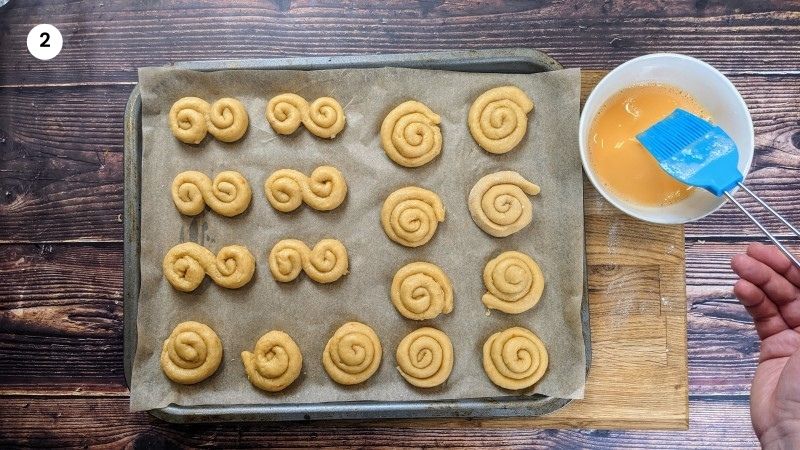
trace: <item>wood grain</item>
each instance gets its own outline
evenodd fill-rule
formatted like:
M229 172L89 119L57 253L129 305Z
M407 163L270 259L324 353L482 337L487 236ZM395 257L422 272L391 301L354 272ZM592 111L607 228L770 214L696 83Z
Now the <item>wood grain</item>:
M65 240L100 241L121 241L122 188L122 117L131 86L80 86L41 88L0 88L0 104L8 106L0 110L0 242L51 242ZM731 77L748 102L756 125L757 149L754 167L746 183L794 223L800 223L800 198L793 194L800 189L800 76L762 76L744 75ZM759 236L757 229L733 206L726 207L704 220L687 226L687 235L694 238L713 236ZM602 77L604 71L584 71L584 98L591 85ZM740 197L765 222L777 228L777 223L751 200ZM772 102L764 102L761 93L771 91Z
M0 392L52 392L70 395L82 392L125 392L122 364L122 245L55 245L0 245L0 371Z
M186 448L212 445L220 447L284 447L299 448L328 447L343 448L377 446L416 448L430 447L541 448L583 448L587 449L630 448L672 449L682 444L688 447L757 448L758 444L749 423L747 399L719 400L694 400L690 402L691 422L688 430L677 435L673 432L580 430L544 430L527 427L505 428L487 428L472 422L458 422L462 426L455 432L452 423L438 421L426 422L426 426L407 426L397 422L385 421L378 424L362 422L192 425L172 426L159 421L144 413L129 413L127 398L96 398L90 397L60 398L3 397L0 412L0 447L24 445L31 447L76 447L99 446L113 448Z
M800 191L800 76L731 76L730 77L748 105L754 125L755 139L755 153L751 170L746 180L747 186L792 223L800 223L800 207L797 203L795 193ZM761 237L761 232L733 205L728 203L712 215L693 223L686 224L686 238L725 237ZM780 236L793 236L774 216L767 212L753 199L740 192L736 198L774 233ZM586 98L594 85L606 73L602 71L583 71L582 100ZM770 92L769 98L765 99L764 92Z
M0 394L47 391L60 395L114 393L126 392L121 364L122 332L121 290L122 280L122 244L43 245L0 245L0 331ZM686 244L686 277L688 301L688 343L690 395L747 395L758 355L758 342L750 317L733 297L732 286L736 278L729 268L730 257L745 250L747 243L729 242L695 242ZM647 291L661 276L656 266L632 266L601 264L591 267L593 291L614 284L623 299L639 294L640 301L618 306L611 302L594 303L593 313L609 315L622 306L637 314L652 315L660 308L659 295ZM92 276L85 271L85 259L102 262L101 276ZM61 364L66 349L67 363Z
M48 242L69 240L118 241L122 239L123 166L122 141L124 108L131 86L100 87L0 89L0 172L0 242Z
M683 284L682 227L658 226L637 221L597 202L597 192L588 189L586 203L595 205L586 220L586 242L589 271L590 307L595 358L589 378L585 400L576 402L546 418L517 420L510 425L532 424L565 427L585 426L598 427L681 428L687 424L686 407L687 391L685 294ZM90 284L93 297L108 297L104 305L113 304L114 309L105 312L110 323L119 323L119 253L106 255L104 260L97 258L99 252L119 249L115 246L91 247L80 245L54 247L50 251L57 256L21 255L25 250L36 251L38 246L0 246L0 269L10 275L5 291L17 292L21 283L31 288L24 304L2 305L3 328L10 331L10 335L0 335L0 342L8 341L9 352L0 357L0 388L7 392L19 392L32 377L57 392L72 393L77 382L91 384L96 380L107 380L111 386L90 387L109 393L119 386L119 372L114 379L107 369L120 363L119 334L104 332L89 320L72 323L58 318L76 310L76 304L96 314L103 306L88 307L93 303L80 299L83 294L74 291ZM67 364L62 364L61 353L42 349L41 333L51 340L53 333L82 344L71 353ZM97 342L116 341L115 346L100 354L89 344L93 339ZM105 270L80 273L88 260ZM22 356L26 354L38 356L33 372ZM61 297L51 298L40 293L46 285ZM0 283L0 295L5 292Z
M122 111L138 67L181 60L520 46L542 48L568 66L606 70L631 57L658 50L677 51L698 56L726 71L748 102L756 125L757 153L748 184L798 224L800 219L797 201L800 139L800 77L797 71L800 3L780 1L614 1L468 2L454 1L388 2L276 1L234 0L222 4L208 0L182 0L170 2L16 2L0 15L0 190L0 447L100 445L110 447L216 446L351 446L378 445L437 446L629 448L674 448L678 446L748 448L758 446L750 428L746 396L758 349L750 320L732 296L728 259L759 233L729 206L711 217L687 227L686 263L689 331L690 427L686 433L558 430L538 430L519 423L464 421L284 424L170 426L141 413L130 415L121 370L121 299ZM616 261L591 265L593 298L605 298L592 304L598 315L610 315L624 307L637 318L613 325L636 330L659 328L655 315L661 298L648 291L662 275L660 266L636 257L634 266L623 262L631 254L622 251ZM64 52L51 62L35 61L25 50L24 39L32 23L55 23L65 36ZM669 355L655 352L663 343L655 338L636 342L655 356L648 364L663 364ZM44 245L21 244L77 240L112 242ZM608 236L632 237L623 229L607 227ZM601 294L613 287L630 303ZM602 201L596 200L586 206L602 212ZM587 72L585 76L599 78L603 71ZM89 267L86 257L101 264Z
M684 279L683 227L647 224L618 212L610 204L598 202L599 193L587 187L584 202L594 206L586 209L585 228L593 359L587 382L585 397L547 416L533 419L514 419L513 424L527 423L556 427L616 428L685 428L688 424L687 398L688 392L686 348L686 301Z
M289 1L261 2L241 0L222 3L210 1L183 1L161 6L152 2L88 2L16 4L3 14L4 30L0 46L5 66L17 69L0 71L0 85L135 81L137 67L166 64L182 60L193 60L420 51L465 48L529 47L543 49L569 67L607 69L635 56L658 51L674 51L701 57L727 72L776 71L796 71L800 50L794 41L800 27L800 6L795 2L759 1L712 2L646 1L623 2L601 1L525 2L503 1L481 2L344 2ZM52 23L60 29L66 43L59 57L46 62L35 61L26 50L25 39L32 23Z

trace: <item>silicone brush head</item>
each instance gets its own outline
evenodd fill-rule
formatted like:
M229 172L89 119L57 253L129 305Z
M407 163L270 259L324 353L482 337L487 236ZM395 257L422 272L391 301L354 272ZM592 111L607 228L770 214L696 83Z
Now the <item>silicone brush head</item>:
M743 177L737 168L738 160L738 149L734 141L720 128L701 118L681 109L676 109L673 113L637 135L637 139L659 163L662 168L674 178L686 184L703 188L720 197L739 183Z

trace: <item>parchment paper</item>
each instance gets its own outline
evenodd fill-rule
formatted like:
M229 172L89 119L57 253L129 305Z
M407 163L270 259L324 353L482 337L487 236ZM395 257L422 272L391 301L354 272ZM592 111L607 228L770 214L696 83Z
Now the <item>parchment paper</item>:
M139 71L143 131L141 250L141 287L138 311L138 342L131 384L131 410L144 410L168 405L294 403L358 400L401 400L493 397L520 394L498 388L489 381L482 368L482 346L489 335L512 326L527 326L545 342L550 358L549 370L539 384L521 394L539 393L559 398L582 398L585 381L585 358L580 312L584 280L582 182L578 148L579 69L530 75L480 74L391 68L312 71L223 71L205 73L169 68L144 68ZM233 291L216 286L208 277L194 293L179 293L162 277L161 260L170 247L185 241L194 241L215 252L229 244L244 244L256 257L256 275L247 286ZM499 170L514 170L542 187L541 194L532 198L535 219L529 227L507 238L494 238L482 232L471 220L467 205L468 192L481 176ZM471 102L486 89L512 83L526 91L535 104L526 137L516 149L504 155L492 155L480 149L470 136L465 120ZM409 99L418 99L442 116L443 150L439 157L421 168L406 169L395 164L382 152L378 133L382 120L393 107ZM180 143L170 133L166 119L171 105L183 96L198 96L210 102L228 96L240 99L248 110L251 125L244 138L233 144L221 143L209 135L198 147ZM535 308L517 316L488 310L482 304L484 264L506 249L526 252L539 262L545 277L544 296ZM193 387L170 383L159 366L160 346L177 323L188 320L201 321L215 330L224 344L223 362L215 375ZM180 215L171 201L170 186L176 173L194 169L213 177L222 170L239 170L251 184L254 195L249 210L230 219L208 210L193 218ZM262 184L275 169L292 168L308 174L319 165L333 165L342 171L350 188L344 204L332 212L318 212L305 205L290 214L274 211L266 200ZM437 191L446 206L446 218L429 244L412 250L388 240L379 223L380 206L391 192L411 184ZM290 284L276 282L269 273L266 254L279 239L298 238L311 245L328 236L341 240L349 252L350 274L330 285L316 284L303 274ZM454 312L423 322L405 320L392 306L388 291L395 270L418 259L440 265L452 280L455 293ZM321 354L328 339L340 325L356 319L374 328L384 347L380 370L362 385L343 387L330 380L321 365ZM445 386L426 390L411 387L396 371L395 347L407 333L425 324L440 328L452 338L456 363ZM290 333L304 353L302 376L285 392L269 394L250 386L240 359L240 351L253 348L260 335L274 328ZM289 137L276 135L265 120L266 101L283 92L296 92L310 101L322 96L333 96L345 107L347 126L335 140L318 139L302 127Z

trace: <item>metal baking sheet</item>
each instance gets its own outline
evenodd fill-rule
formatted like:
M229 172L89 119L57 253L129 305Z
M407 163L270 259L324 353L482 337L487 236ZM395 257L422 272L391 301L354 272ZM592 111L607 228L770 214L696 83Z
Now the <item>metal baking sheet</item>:
M268 421L400 418L535 416L550 413L566 405L571 400L535 395L469 399L390 402L336 402L309 404L180 406L172 404L166 407L149 411L155 416L170 422L179 423L239 421ZM208 61L177 63L178 67L202 71L241 69L278 69L311 70L342 68L400 67L473 72L518 73L535 73L561 69L561 65L543 52L531 49L499 49L380 55ZM124 368L126 379L129 383L137 339L136 320L140 281L140 259L141 125L141 100L138 85L132 91L127 105L124 122L125 129L124 252ZM591 360L591 345L588 306L588 292L584 282L584 294L581 311L588 372Z

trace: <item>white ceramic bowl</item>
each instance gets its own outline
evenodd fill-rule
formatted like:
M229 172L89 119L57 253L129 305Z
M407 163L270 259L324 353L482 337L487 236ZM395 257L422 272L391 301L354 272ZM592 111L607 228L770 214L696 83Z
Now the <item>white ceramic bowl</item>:
M618 197L603 185L596 176L589 162L588 145L589 133L592 122L599 109L614 94L629 86L650 83L661 83L676 86L694 97L709 113L713 122L718 125L733 138L739 149L739 170L746 176L751 166L754 147L754 135L752 121L746 105L737 90L727 78L707 63L685 55L665 53L658 53L639 57L623 63L601 80L586 101L580 118L579 135L581 157L584 169L596 189L611 203L623 212L645 221L667 224L683 223L699 219L715 211L725 203L726 197L717 197L702 189L697 189L692 195L677 203L664 207L649 207L633 204Z

